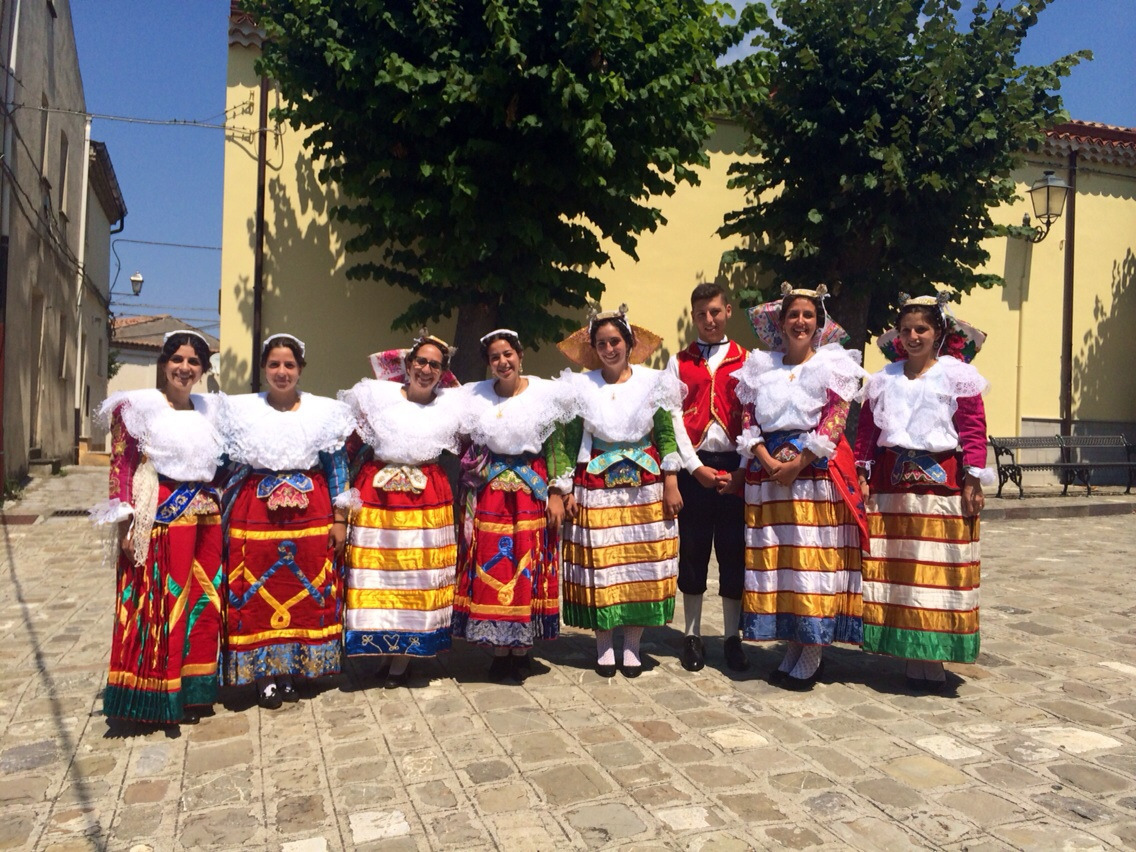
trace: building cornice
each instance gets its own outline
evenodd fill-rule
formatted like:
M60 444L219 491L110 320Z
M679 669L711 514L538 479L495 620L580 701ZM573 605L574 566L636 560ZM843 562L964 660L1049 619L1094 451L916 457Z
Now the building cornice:
M1069 154L1076 152L1079 161L1132 168L1136 168L1136 128L1127 128L1092 122L1074 120L1060 124L1046 131L1046 138L1042 145L1041 154L1065 160Z

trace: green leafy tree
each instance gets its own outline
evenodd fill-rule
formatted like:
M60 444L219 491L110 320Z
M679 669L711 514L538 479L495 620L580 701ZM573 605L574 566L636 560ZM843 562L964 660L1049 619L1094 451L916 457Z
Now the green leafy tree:
M726 95L725 72L715 61L764 15L758 10L745 11L735 26L722 23L729 6L693 0L245 0L267 33L259 69L277 84L285 102L277 114L294 128L307 128L306 147L320 164L320 180L335 184L347 201L333 215L354 228L346 249L353 254L374 253L350 266L348 277L384 281L407 289L418 298L393 323L407 330L458 313L459 376L480 374L476 340L497 325L515 328L531 343L555 339L576 324L587 300L600 298L604 283L592 272L610 261L608 244L635 259L637 236L665 222L655 199L672 193L679 182L698 183L695 167L708 161L702 146L712 128L708 118Z
M931 293L937 283L961 292L1002 284L1001 277L975 272L989 257L980 242L991 235L1023 232L1023 228L994 226L988 210L1016 198L1011 171L1024 163L1025 151L1036 150L1047 127L1066 118L1055 90L1087 51L1071 54L1046 67L1018 66L1015 58L1026 34L1050 0L1024 0L992 9L984 2L974 2L969 27L958 27L959 0L772 0L774 19L766 21L756 42L767 49L769 98L755 98L739 114L757 161L732 165L732 186L745 188L752 203L727 215L720 234L741 238L742 245L723 260L757 265L775 285L787 280L806 287L826 281L834 292L833 309L858 346L888 325L898 292ZM745 295L754 300L764 295L753 289Z

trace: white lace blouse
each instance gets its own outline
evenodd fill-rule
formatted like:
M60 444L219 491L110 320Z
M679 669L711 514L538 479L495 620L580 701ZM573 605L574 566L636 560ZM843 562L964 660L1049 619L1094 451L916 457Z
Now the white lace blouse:
M227 453L235 461L249 464L252 468L275 471L308 470L317 464L320 452L330 453L342 448L355 427L355 420L350 408L341 401L301 392L299 407L292 411L280 412L267 403L267 393L228 396L224 429Z
M463 386L454 392L462 410L462 431L473 443L486 447L493 453L507 455L541 452L544 444L557 424L569 421L579 412L568 383L526 375L528 386L517 396L502 398L494 390L495 380L491 379Z
M136 441L159 475L181 482L208 482L214 478L224 451L222 423L226 400L223 394L191 394L192 410L181 411L171 408L166 396L156 389L117 392L103 402L98 414L105 422L109 421L115 410L119 409L125 429Z
M950 356L942 356L922 375L913 381L905 378L903 361L890 364L870 377L866 390L875 424L880 430L878 446L919 449L935 452L947 452L959 446L959 436L954 420L959 398L977 396L985 392L989 384L973 366Z
M339 392L339 399L352 410L362 440L373 448L376 460L401 465L420 465L435 459L444 451L458 453L462 410L454 390L437 390L435 398L428 404L413 403L403 395L403 385L394 381L363 379L349 390Z
M830 401L830 393L846 404L860 397L862 380L869 375L860 367L861 355L834 343L820 347L807 361L797 365L785 365L783 353L754 350L738 372L737 396L742 403L753 406L754 424L744 429L738 441L738 450L743 458L753 458L753 446L764 441L763 434L782 431L806 432L805 447L819 457L828 458L836 451L836 438L822 430L822 412Z

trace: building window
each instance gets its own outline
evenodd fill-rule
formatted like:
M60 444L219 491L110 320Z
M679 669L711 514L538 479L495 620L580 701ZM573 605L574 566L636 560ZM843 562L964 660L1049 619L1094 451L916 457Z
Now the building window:
M66 133L61 131L60 135L58 181L58 203L57 208L65 219L68 215L67 200L69 143Z
M46 27L46 39L47 81L48 89L54 96L56 83L55 52L56 54L55 35L55 22L58 16L55 4L52 0L47 0L46 4L49 17Z

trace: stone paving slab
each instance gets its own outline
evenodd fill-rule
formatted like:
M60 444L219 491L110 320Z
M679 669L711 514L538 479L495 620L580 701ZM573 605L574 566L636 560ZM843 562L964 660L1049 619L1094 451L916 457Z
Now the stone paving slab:
M1102 849L1136 847L1136 526L1125 516L984 523L983 652L975 666L953 666L956 688L952 695L920 696L907 692L899 663L840 647L827 652L826 680L806 695L779 691L762 680L780 657L776 645L746 646L753 668L742 676L723 671L720 639L708 638L708 668L694 675L681 670L677 657L681 636L673 627L646 631L646 669L640 679L600 679L592 670L592 635L574 630L537 650L538 673L521 686L486 682L487 655L468 646L419 667L410 689L382 690L369 663L355 666L276 712L261 711L249 690L235 690L199 725L163 730L110 729L100 710L110 632L113 572L103 565L99 537L83 518L51 516L55 510L87 506L103 495L106 470L70 468L66 476L38 479L6 513L36 516L32 524L0 524L0 848L161 850L532 849ZM718 607L708 600L704 620L708 636L721 625Z

